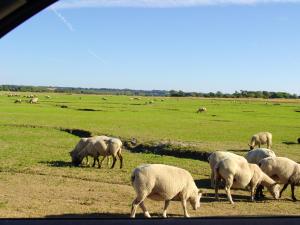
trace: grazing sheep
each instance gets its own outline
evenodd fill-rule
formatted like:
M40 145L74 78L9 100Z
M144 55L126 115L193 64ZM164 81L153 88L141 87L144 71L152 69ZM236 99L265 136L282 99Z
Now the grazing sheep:
M122 143L119 139L115 138L111 138L105 139L97 137L96 137L94 138L89 139L87 145L80 151L72 156L72 163L76 166L77 166L82 162L83 158L87 156L91 156L94 158L94 162L93 166L95 166L95 162L97 161L98 163L98 167L101 168L102 163L105 158L111 155L112 155L113 159L113 163L111 167L112 168L113 168L117 159L116 160L117 155L120 160L120 168L122 168L123 164L123 158L121 153L122 149ZM99 156L103 156L102 160L99 163Z
M295 186L296 186L300 185L300 164L297 163L292 160L289 159L284 157L267 157L269 158L262 159L259 163L260 168L269 176L271 177L279 183L284 185L284 186L280 192L280 198L282 193L285 190L290 183L291 186L292 198L295 202L297 200L294 193Z
M29 101L30 104L36 104L38 102L38 98L34 97L35 98L31 98Z
M22 101L22 99L17 99L13 102L16 103L21 103Z
M259 132L261 133L254 134L251 139L250 144L248 144L250 148L250 150L253 150L255 146L261 147L261 145L266 144L268 149L271 149L272 145L272 134L268 132Z
M78 155L80 151L88 145L88 143L92 141L93 140L102 140L106 141L110 138L106 136L95 136L93 137L85 138L81 138L80 140L75 147L70 153L70 155L72 159L72 163L75 165L77 164L78 160ZM86 156L86 162L87 166L89 164L88 160L88 156ZM93 167L94 166L95 166L96 159L94 159ZM107 165L109 165L109 158L108 156Z
M107 100L107 98L103 97L102 100Z
M44 97L48 98L46 99L48 99L52 98L48 95Z
M260 148L249 151L245 156L245 157L249 163L257 164L258 165L261 160L268 157L276 157L275 153L272 150L264 148ZM261 199L263 196L264 198L263 190L263 186L261 185L257 188L255 196L256 199Z
M265 148L259 148L252 150L248 152L245 156L245 157L249 163L257 164L258 165L261 160L268 157L276 157L276 155L272 150Z
M256 187L260 184L267 187L267 188L274 198L277 199L279 198L280 185L279 185L267 175L255 164L251 164L242 160L235 158L226 158L219 162L215 167L215 191L216 199L218 199L218 183L221 179L225 180L225 189L228 199L232 205L234 203L230 191L231 188L245 188L250 185L251 196L251 200L254 201L254 195Z
M189 217L186 206L188 200L195 211L200 205L200 199L202 195L201 191L197 187L190 173L183 169L176 167L167 165L159 164L147 164L138 167L134 169L132 173L131 178L132 185L137 195L132 204L131 213L131 218L135 217L137 207L140 206L144 213L145 217L151 217L144 204L144 201L147 197L153 200L158 201L163 201L165 202L164 206L163 217L167 217L167 209L169 205L170 201L181 201L183 208L185 217Z
M206 112L208 110L204 107L202 107L198 109L197 112L197 113Z
M214 179L215 177L214 172L214 168L217 163L226 158L231 158L229 157L238 158L245 161L246 163L246 159L244 159L244 157L238 155L230 152L222 151L216 151L209 155L208 160L210 165L211 171L211 187L214 188L215 186Z

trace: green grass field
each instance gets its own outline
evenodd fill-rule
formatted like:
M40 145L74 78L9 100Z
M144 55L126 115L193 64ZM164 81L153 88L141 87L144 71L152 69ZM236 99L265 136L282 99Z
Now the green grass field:
M109 169L104 165L102 169L83 167L71 167L69 152L78 142L79 138L60 129L78 129L88 131L94 135L105 134L127 139L134 138L142 142L157 141L167 141L192 145L198 151L228 150L243 155L247 152L249 140L252 134L261 131L270 131L273 135L273 149L278 156L286 156L300 163L300 145L296 143L300 133L300 108L300 100L285 100L217 99L142 97L138 100L127 96L115 96L51 94L37 93L39 104L13 103L18 97L7 97L7 93L0 91L0 149L0 217L128 217L131 203L135 196L134 191L130 184L130 174L133 168L144 163L162 163L179 166L191 172L198 186L207 193L202 199L202 207L196 211L189 208L191 216L263 215L299 215L300 202L291 202L290 190L286 191L280 201L274 201L268 193L266 200L253 203L249 201L249 192L241 190L233 191L233 199L237 204L231 206L223 194L221 202L216 202L213 197L213 190L209 188L209 178L210 172L208 164L200 160L131 152L124 149L124 169L117 168ZM147 200L146 205L153 216L161 216L163 203ZM180 202L173 202L168 212L172 216L183 216ZM195 113L200 106L206 107L208 111L204 113ZM300 199L300 189L295 193ZM50 99L45 98L50 95Z

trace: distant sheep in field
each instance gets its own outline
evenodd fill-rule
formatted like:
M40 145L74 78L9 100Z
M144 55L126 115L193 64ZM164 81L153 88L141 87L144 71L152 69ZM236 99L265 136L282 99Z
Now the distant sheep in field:
M103 97L102 100L107 100L107 98Z
M272 145L272 134L268 132L261 132L256 134L255 134L251 137L250 144L248 144L250 148L250 150L253 150L255 146L261 147L261 145L266 144L268 149L271 149Z
M13 102L16 103L21 103L22 101L22 99L17 99Z
M29 101L30 104L34 104L38 103L38 98L34 97L35 98L31 98Z
M190 202L195 211L200 205L200 199L202 195L201 191L197 187L190 173L183 169L176 167L167 165L159 164L145 164L147 165L142 165L134 169L132 173L131 178L132 185L136 193L136 197L132 203L131 214L131 218L135 217L137 207L140 206L144 213L147 218L151 217L144 204L144 200L147 198L157 201L164 201L163 217L167 217L167 209L171 201L181 201L183 208L185 217L189 217L187 210L187 201L191 201Z
M198 109L197 112L198 113L206 112L208 110L204 107L202 107Z
M237 158L246 162L247 162L245 158L241 156L230 152L224 151L217 151L212 153L211 153L208 158L208 161L210 165L211 171L211 187L213 188L215 187L214 178L215 178L214 169L217 163L218 163L224 159L227 158Z
M287 187L290 183L291 186L291 190L292 198L295 202L297 200L294 193L295 186L296 186L300 185L300 164L299 164L294 161L284 157L269 157L264 159L259 162L260 168L268 175L281 184L284 184L284 186L280 192L280 198L282 194L282 193Z
M46 99L48 99L52 98L48 95L44 97L48 98Z
M225 182L225 189L228 199L232 205L234 203L230 191L231 188L245 188L248 186L250 187L251 195L251 201L254 201L254 194L257 186L261 184L266 187L275 199L279 199L280 185L278 184L261 170L257 164L251 164L246 161L235 158L225 158L216 165L214 169L215 171L215 191L216 199L218 199L218 183L222 178Z

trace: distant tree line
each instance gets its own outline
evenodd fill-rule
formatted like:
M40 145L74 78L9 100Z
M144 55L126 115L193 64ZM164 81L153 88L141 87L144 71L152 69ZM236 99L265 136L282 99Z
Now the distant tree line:
M21 92L43 92L66 93L87 94L112 95L145 96L159 96L182 97L202 97L225 98L263 98L267 99L278 98L282 98L293 99L300 98L297 94L292 94L284 92L253 91L248 91L244 90L236 91L231 94L227 93L223 93L219 91L215 92L204 93L198 92L188 92L172 90L168 91L164 90L143 90L121 89L99 88L91 88L69 87L62 87L40 86L34 86L12 85L0 85L0 91Z
M224 98L266 98L264 99L280 98L295 99L300 98L297 94L292 94L284 92L278 92L258 91L248 91L244 90L236 91L235 92L231 94L227 93L223 93L219 91L215 92L204 93L194 92L187 92L171 90L170 92L169 90L169 96L174 97L203 97Z

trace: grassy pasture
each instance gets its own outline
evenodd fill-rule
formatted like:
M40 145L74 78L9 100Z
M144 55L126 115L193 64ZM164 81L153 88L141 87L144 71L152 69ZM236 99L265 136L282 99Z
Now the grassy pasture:
M259 131L269 131L273 133L273 148L277 155L289 157L296 161L300 162L300 145L295 143L300 135L300 112L300 101L296 100L271 100L177 98L143 97L139 100L126 96L111 96L52 94L38 94L39 104L13 103L18 97L7 97L6 92L0 92L0 149L0 217L128 217L131 203L135 195L130 183L130 174L133 168L143 163L163 163L183 167L191 172L197 183L208 194L203 197L201 209L194 212L189 208L190 214L194 216L237 215L299 215L300 203L290 201L290 190L286 191L280 201L271 200L269 193L266 201L254 203L248 201L249 191L233 190L235 206L230 205L224 195L221 202L214 201L213 190L209 188L209 167L207 163L197 160L124 151L125 167L121 170L117 168L110 170L104 164L102 169L83 167L78 168L70 167L70 158L68 153L78 141L78 137L60 130L61 128L89 130L92 134L106 134L126 138L135 138L141 141L171 141L191 144L200 151L229 150L238 154L245 154L248 148L247 144L251 135ZM146 206L153 215L161 216L163 203L146 200ZM175 216L182 216L182 210L179 202L175 202L170 205L169 214ZM204 113L195 113L201 105L209 110ZM300 190L295 193L300 198ZM50 95L50 99L45 98Z

